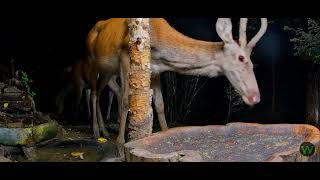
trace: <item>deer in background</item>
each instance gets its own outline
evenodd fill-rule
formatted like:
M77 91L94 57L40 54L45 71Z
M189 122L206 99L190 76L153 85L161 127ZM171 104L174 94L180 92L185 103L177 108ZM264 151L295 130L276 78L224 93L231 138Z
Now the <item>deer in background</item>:
M250 58L252 50L266 31L267 27L267 18L261 18L261 27L255 36L247 43L246 31L247 23L247 18L240 18L239 42L235 41L232 34L232 23L230 18L219 18L216 23L216 31L223 42L209 42L193 39L186 36L177 31L173 28L163 18L151 18L150 23L151 55L151 66L152 74L151 87L153 90L153 100L162 130L168 129L165 118L164 111L164 105L161 91L160 74L166 71L171 71L186 75L194 75L212 77L216 77L224 74L237 91L247 105L252 106L260 102L260 93L253 69L253 65ZM128 27L126 18L115 18L97 22L89 33L87 38L88 56L92 64L91 79L91 99L93 107L93 127L95 136L99 136L99 130L104 129L98 122L96 114L97 110L96 103L99 98L100 92L108 83L111 77L115 75L119 75L121 80L120 87L114 88L120 90L116 93L119 103L119 114L120 128L117 140L118 143L124 143L125 129L126 121L128 110L128 93L129 89L128 80L128 73L130 68L128 50ZM104 74L98 89L95 80L98 74Z
M89 121L91 116L90 97L91 91L90 84L89 79L90 81L91 64L88 59L82 59L76 63L64 69L64 76L67 80L66 84L59 93L56 99L57 114L62 114L64 109L65 97L69 92L74 91L75 99L72 105L73 117L74 120L78 119L79 115L79 111L81 99L83 95L83 91L85 90L87 113L87 117ZM111 106L113 99L114 93L111 91L109 91L109 100L107 114L107 120L110 120L110 116ZM116 76L114 76L110 81L109 87L112 88L114 87L113 84L116 83ZM107 131L104 129L105 134L108 135ZM100 79L97 75L97 81ZM117 89L113 91L118 91Z
M81 60L76 63L64 69L63 73L63 77L66 81L66 85L62 88L58 95L56 99L56 104L57 112L59 115L63 113L65 100L66 95L70 92L73 91L75 96L75 100L72 105L73 117L73 119L77 119L79 114L79 109L81 98L82 98L83 90L85 90L86 94L86 101L89 102L89 103L85 104L87 105L88 114L88 118L90 118L91 113L90 109L90 89L88 87L88 77L89 71L87 64L88 64L87 60Z

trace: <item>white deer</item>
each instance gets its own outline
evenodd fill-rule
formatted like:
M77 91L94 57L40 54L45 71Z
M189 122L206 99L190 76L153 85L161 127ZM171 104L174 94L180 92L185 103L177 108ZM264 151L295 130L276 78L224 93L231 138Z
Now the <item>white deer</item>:
M153 99L162 131L168 129L165 118L164 111L164 105L161 91L160 80L160 73L167 71L173 71L181 74L214 77L221 75L225 75L232 85L237 91L247 105L252 106L260 102L260 94L253 69L253 65L250 58L252 50L266 31L267 27L267 18L261 18L261 27L255 36L247 44L246 30L248 18L240 18L239 42L233 39L231 18L219 18L216 23L216 30L223 42L209 42L193 39L182 34L174 29L163 18L150 18L150 24L151 54L151 64L152 76L151 87L153 90ZM104 134L105 130L99 106L99 97L101 92L108 83L113 85L111 89L115 92L117 97L119 106L119 117L120 127L117 142L124 143L125 129L126 121L128 110L128 73L130 68L128 50L128 26L126 18L115 18L98 22L88 34L87 43L90 72L91 98L93 108L92 112L93 118L93 130L96 137L100 137L100 131ZM111 79L119 74L121 81L120 88L115 81ZM98 73L101 79L100 83L97 83Z

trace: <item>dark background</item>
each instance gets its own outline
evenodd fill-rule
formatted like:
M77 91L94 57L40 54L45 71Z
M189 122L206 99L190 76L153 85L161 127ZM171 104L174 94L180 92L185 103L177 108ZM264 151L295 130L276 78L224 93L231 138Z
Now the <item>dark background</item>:
M28 11L23 11L13 17L8 14L1 17L0 40L0 46L1 50L0 59L1 65L8 66L11 59L15 60L16 69L22 69L26 71L34 81L33 89L37 94L35 98L37 109L43 112L54 112L54 101L55 97L62 86L63 77L61 73L62 69L85 56L85 39L88 32L98 20L107 19L112 17L102 11L82 11L75 8L70 11L66 11L57 9L49 12L42 9L37 11L33 14L29 14ZM293 51L286 33L278 24L269 24L268 30L264 37L260 40L254 51L252 59L254 63L258 65L255 70L258 83L260 87L262 99L261 103L252 108L248 108L233 114L232 121L258 122L261 123L305 123L305 92L306 94L305 84L307 80L307 73L309 66L293 56ZM227 110L227 106L225 98L224 85L229 82L223 77L209 79L196 98L193 104L191 114L185 122L189 125L220 124L224 124ZM215 31L215 27L216 17L204 18L166 18L173 27L184 34L193 38L210 41L220 41ZM273 112L271 108L272 92L272 68L276 69L277 76L278 80L276 84L276 108Z

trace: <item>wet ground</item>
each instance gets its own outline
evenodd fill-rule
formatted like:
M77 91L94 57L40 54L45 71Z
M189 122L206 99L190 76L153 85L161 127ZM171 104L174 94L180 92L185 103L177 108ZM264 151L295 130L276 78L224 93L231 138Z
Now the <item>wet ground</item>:
M105 161L111 158L114 158L118 156L118 149L116 145L113 141L114 137L102 141L92 137L92 133L90 128L82 127L65 127L60 129L59 133L56 138L42 143L37 145L37 147L25 148L24 151L25 156L21 154L19 155L11 156L10 159L14 161L23 162L94 162Z

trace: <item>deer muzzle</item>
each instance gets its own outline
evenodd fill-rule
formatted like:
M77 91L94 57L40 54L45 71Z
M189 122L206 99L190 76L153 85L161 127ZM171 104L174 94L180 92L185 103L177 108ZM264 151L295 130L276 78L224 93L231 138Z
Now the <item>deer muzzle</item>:
M248 105L251 106L258 104L260 101L260 93L256 91L251 91L253 92L248 93L248 95L244 96L242 96L243 101Z

